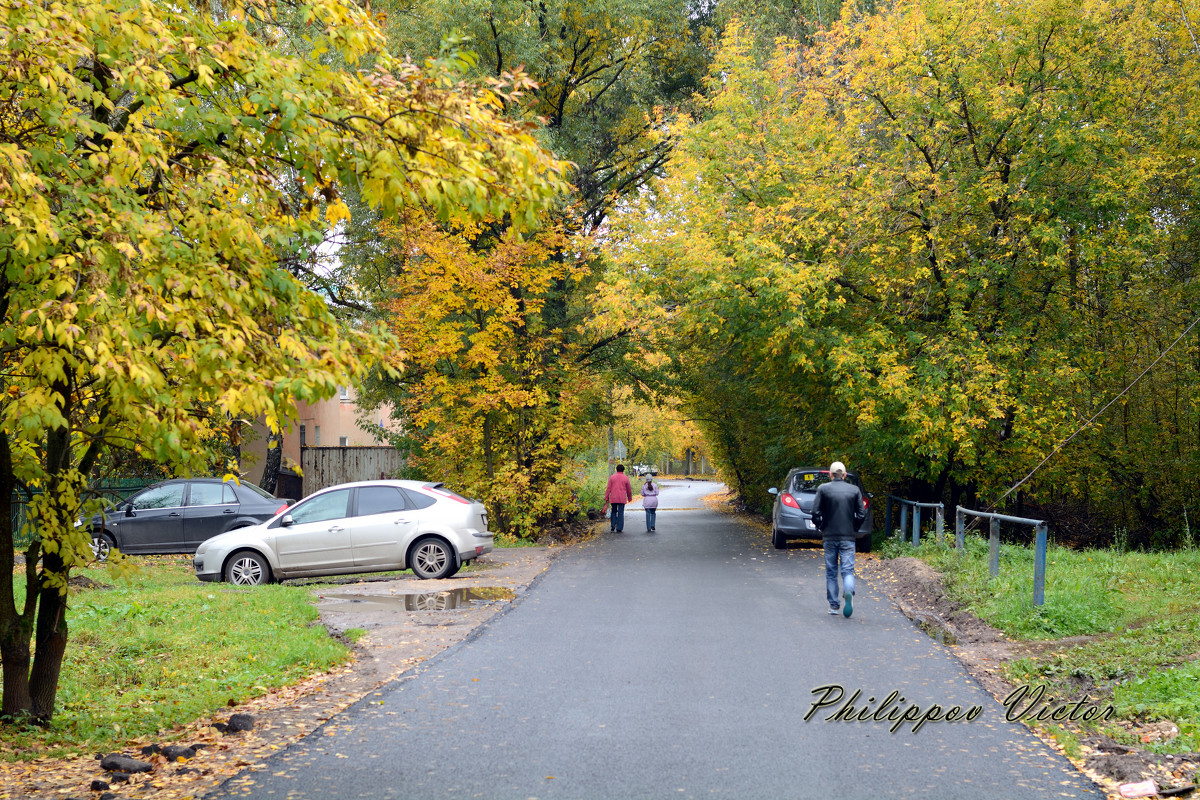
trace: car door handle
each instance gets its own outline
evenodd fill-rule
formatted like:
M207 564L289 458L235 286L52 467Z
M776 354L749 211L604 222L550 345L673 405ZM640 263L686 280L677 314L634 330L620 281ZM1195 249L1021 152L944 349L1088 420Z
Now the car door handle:
M405 518L400 518L393 521L397 525L402 524L406 524L412 521L406 518Z
M182 516L181 513L177 512L172 512L167 516L172 517L177 517Z
M329 528L329 532L340 532L346 529L341 526L334 525Z
M237 512L233 509L225 509L222 514L229 514L231 515L236 513Z

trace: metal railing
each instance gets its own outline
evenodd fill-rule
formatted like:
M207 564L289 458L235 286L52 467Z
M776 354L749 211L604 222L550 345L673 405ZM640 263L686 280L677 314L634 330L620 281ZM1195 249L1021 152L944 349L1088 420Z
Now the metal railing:
M27 546L34 538L34 531L29 526L28 505L33 496L41 492L36 491L27 497L21 497L15 491L10 500L10 512L15 546L21 547ZM116 503L152 484L154 480L134 479L109 481L89 487L89 491L111 503Z
M1037 607L1044 606L1046 563L1048 540L1048 527L1045 521L967 509L958 506L956 510L956 549L962 551L965 547L965 519L967 515L989 519L989 577L994 578L999 576L999 525L1001 521L1016 524L1033 526L1035 530L1035 549L1033 603Z
M1048 541L1048 526L1045 521L969 509L957 505L955 525L955 548L961 552L965 550L965 517L969 515L990 520L988 569L990 578L999 576L999 526L1001 522L1033 526L1035 531L1034 577L1033 604L1037 607L1044 605L1046 565ZM900 539L904 538L908 525L909 507L913 509L911 536L913 546L920 546L921 512L924 508L936 508L936 540L940 545L944 543L944 507L942 503L920 503L888 494L886 500L885 525L890 537L893 531L893 504L900 504Z
M902 540L908 527L909 510L912 506L913 512L911 534L913 546L919 546L920 542L922 508L932 508L936 510L936 540L940 546L943 542L944 524L944 503L922 503L894 496L889 494L886 498L885 515L885 527L890 537L892 534L893 504L900 504L900 536Z

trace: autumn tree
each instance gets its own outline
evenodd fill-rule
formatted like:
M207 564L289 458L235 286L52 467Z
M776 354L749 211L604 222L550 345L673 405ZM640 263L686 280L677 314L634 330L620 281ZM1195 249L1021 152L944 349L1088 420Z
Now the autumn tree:
M395 276L385 308L392 333L408 348L407 371L386 384L386 396L397 402L409 425L404 436L421 440L410 455L410 465L429 475L453 476L456 487L485 499L495 530L525 534L534 532L537 521L572 505L570 475L561 472L562 454L576 451L581 445L579 417L591 393L576 364L578 351L560 338L546 335L546 291L555 280L577 281L586 271L586 261L562 257L566 237L560 231L540 230L523 236L491 219L451 229L415 214L398 224L383 225L393 246Z
M655 464L665 472L667 464L660 462L661 458L698 464L700 458L708 456L707 444L696 422L691 419L679 398L650 392L637 392L633 387L621 385L613 390L613 427L616 437L625 443L627 450L627 463L640 463Z
M875 14L852 6L810 46L784 41L766 64L755 58L753 37L731 26L714 66L703 112L677 130L680 143L668 177L617 222L612 253L622 266L609 280L618 298L636 289L640 314L659 322L734 484L752 501L791 464L840 458L887 482L940 499L996 498L1134 377L1184 329L1195 306L1192 287L1197 144L1190 135L1199 60L1177 4L1057 3L999 5L963 0L897 2ZM1110 419L1068 460L1058 460L1028 489L1039 497L1121 495L1119 474L1148 453L1132 443L1154 428L1150 416L1131 402L1123 412L1144 419L1116 450ZM1153 437L1195 461L1195 408L1161 396L1146 403L1181 432L1179 437ZM1196 370L1178 362L1157 375L1183 397L1194 396Z
M397 4L389 6L389 31L396 50L430 54L445 35L465 35L478 56L472 74L493 79L517 64L527 70L537 87L506 107L508 116L537 124L539 138L559 157L570 162L571 192L528 235L517 237L510 220L499 215L482 226L457 227L432 220L369 229L385 235L355 248L360 285L373 287L371 307L383 310L399 341L422 364L397 380L374 382L362 399L413 409L408 436L415 458L430 477L453 481L486 500L501 531L532 534L539 519L574 510L575 457L613 415L604 401L606 384L629 379L632 329L602 330L593 324L592 298L603 265L593 238L620 199L635 194L665 163L671 144L654 133L673 108L688 100L704 67L706 20L689 15L687 6L677 0L583 3L572 0L533 4L503 0L473 6L434 0L414 12ZM440 296L423 282L433 273L453 298Z
M524 128L499 116L522 79L498 79L486 87L462 81L462 60L451 51L422 66L391 56L374 18L353 3L331 0L299 5L271 1L170 7L133 0L72 0L0 5L0 216L0 359L0 497L27 492L32 543L24 550L24 590L13 576L14 533L6 513L0 523L0 643L4 718L50 721L68 634L68 578L90 555L88 526L74 526L85 509L87 478L104 453L125 447L185 472L206 462L204 417L213 409L230 419L263 417L277 426L297 401L323 398L374 362L398 363L385 332L337 323L325 299L303 288L280 263L347 215L340 196L347 184L384 215L415 206L446 219L505 215L529 221L559 188L558 168ZM271 46L284 26L298 26L311 37L311 53L302 57Z

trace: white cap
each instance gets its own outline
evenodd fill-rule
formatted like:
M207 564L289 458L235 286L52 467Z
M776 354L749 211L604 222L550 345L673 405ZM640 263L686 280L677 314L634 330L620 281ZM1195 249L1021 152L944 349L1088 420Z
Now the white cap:
M846 471L845 465L839 461L834 461L830 466L829 470L831 474L838 474L845 475Z

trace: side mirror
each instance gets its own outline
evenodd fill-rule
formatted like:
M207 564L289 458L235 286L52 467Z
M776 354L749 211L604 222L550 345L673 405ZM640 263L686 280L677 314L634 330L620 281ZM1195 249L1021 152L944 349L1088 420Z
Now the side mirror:
M779 491L777 487L772 487L767 490L769 494L774 495L778 495Z
M283 516L280 521L281 527L286 527L291 526L294 522L293 518L290 514Z
M134 503L130 502L124 505L124 513L126 517L130 517L134 516Z

